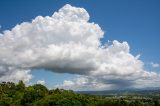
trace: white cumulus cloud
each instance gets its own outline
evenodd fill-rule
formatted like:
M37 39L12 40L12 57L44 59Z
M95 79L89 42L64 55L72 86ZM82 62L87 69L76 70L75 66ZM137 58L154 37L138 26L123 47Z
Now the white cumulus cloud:
M0 68L0 81L2 81L1 79L10 78L10 80L15 78L16 73L18 72L20 77L15 80L27 78L25 80L31 79L30 70L35 69L39 69L41 68L60 73L68 73L81 75L73 80L65 80L63 84L61 84L56 86L71 88L77 86L83 86L88 89L95 87L95 89L105 89L113 87L128 87L139 86L138 82L152 81L156 82L160 77L157 73L144 70L143 65L144 64L139 58L140 55L134 56L130 53L130 49L129 45L126 41L122 42L115 40L109 44L102 45L100 39L104 38L104 33L99 25L93 22L89 22L89 14L84 8L80 8L72 6L68 4L61 8L58 12L54 12L52 16L45 16L47 17L38 16L30 22L24 22L16 26L10 30L6 30L1 34L0 39L0 65L3 68ZM146 87L151 85L146 83ZM11 66L14 71L9 69ZM30 77L23 77L28 76Z
M7 81L9 81L16 82L16 83L20 81L18 80L23 80L24 82L28 82L32 77L31 73L30 75L31 70L27 69L16 68L11 66L8 66L0 65L0 82Z
M37 84L40 84L45 85L45 81L43 80L39 80L38 79Z

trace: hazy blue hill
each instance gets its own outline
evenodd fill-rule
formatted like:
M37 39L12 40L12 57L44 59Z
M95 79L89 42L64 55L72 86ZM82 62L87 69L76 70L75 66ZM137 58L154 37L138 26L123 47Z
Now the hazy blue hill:
M134 89L120 90L111 90L97 91L75 91L78 93L84 94L99 95L145 95L149 94L160 93L160 88L151 88L149 89Z

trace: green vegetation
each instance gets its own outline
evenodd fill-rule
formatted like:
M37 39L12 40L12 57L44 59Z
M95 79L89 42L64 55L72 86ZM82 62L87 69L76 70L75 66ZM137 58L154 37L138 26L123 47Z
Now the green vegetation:
M0 83L0 106L160 106L160 97L158 93L155 99L153 96L153 98L149 97L148 98L140 96L115 96L103 96L89 95L76 93L70 90L66 90L60 89L49 90L44 86L40 84L36 84L31 86L26 87L24 83L21 81L17 84L10 82L4 82Z

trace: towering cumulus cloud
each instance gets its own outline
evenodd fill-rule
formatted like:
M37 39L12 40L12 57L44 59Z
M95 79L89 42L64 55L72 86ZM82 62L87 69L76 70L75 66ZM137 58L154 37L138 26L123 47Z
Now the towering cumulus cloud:
M99 25L94 23L89 22L89 15L85 9L81 8L74 7L68 4L67 4L58 11L51 16L41 17L43 16L38 16L30 22L24 22L16 26L10 30L6 30L1 34L0 39L0 81L15 81L22 80L29 81L32 77L29 72L33 69L41 69L41 68L60 73L65 73L78 74L77 78L70 80L65 80L63 84L56 86L71 89L80 89L83 87L89 89L94 87L96 89L106 89L110 87L115 87L119 86L124 87L128 87L135 86L133 87L149 86L158 82L159 80L159 74L153 72L149 72L143 69L143 62L139 60L138 56L134 57L130 52L130 48L127 42L123 42L121 43L115 40L109 46L108 44L102 45L100 39L103 39L104 34ZM143 85L140 83L145 82Z

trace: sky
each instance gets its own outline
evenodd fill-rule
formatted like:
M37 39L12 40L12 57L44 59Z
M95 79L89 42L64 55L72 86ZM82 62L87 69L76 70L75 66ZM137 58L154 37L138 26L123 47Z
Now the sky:
M0 3L0 81L12 81L16 82L19 80L24 80L28 85L38 83L46 85L49 88L57 88L55 87L77 90L101 90L116 89L137 88L160 87L159 83L160 79L160 51L159 47L160 43L160 12L160 0L100 0L102 1L94 0L95 1L87 0L19 0L10 1L8 0L1 0Z

